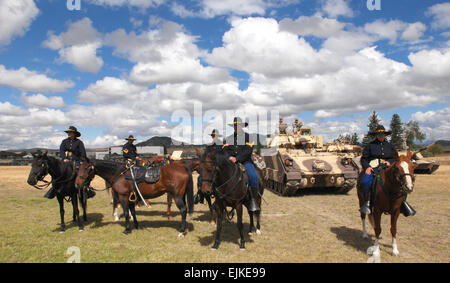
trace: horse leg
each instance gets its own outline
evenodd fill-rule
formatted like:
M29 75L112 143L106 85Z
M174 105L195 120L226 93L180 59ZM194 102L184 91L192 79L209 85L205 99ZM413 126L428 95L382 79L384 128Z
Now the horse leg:
M239 231L240 237L240 250L245 250L245 242L243 229L242 216L243 212L243 208L242 204L241 204L236 207L237 221L237 227Z
M258 211L255 213L256 219L256 224L257 222L256 229L256 234L259 235L261 234L260 225L260 217L261 211L262 210ZM260 206L261 208L261 205Z
M114 221L117 222L119 221L118 204L119 205L118 199L118 195L114 190L112 197L113 211Z
M380 211L376 211L373 213L374 219L374 229L376 238L375 241L374 245L367 250L367 253L371 255L376 258L374 259L379 262L380 256L379 242L381 231L381 213Z
M168 220L172 220L171 214L171 210L172 198L170 194L167 194L167 211L166 215L168 218Z
M59 194L57 194L57 197L60 209L60 216L61 220L60 229L60 233L66 232L65 231L64 214L64 201L63 196L62 196Z
M366 226L366 214L362 213L360 213L361 218L362 222L362 237L364 238L368 238L368 236Z
M129 204L128 195L119 195L119 200L121 205L123 209L125 220L125 229L123 232L123 234L130 234L131 232L130 222L129 208Z
M215 239L215 241L212 247L212 250L217 250L220 243L220 236L222 227L223 215L223 209L221 205L216 202L216 206L217 224Z
M207 201L210 212L211 218L211 222L210 220L211 225L215 225L217 224L216 219L214 213L214 208L212 204L211 203L211 199L210 195L205 195L205 198Z
M87 212L86 214L87 201L86 194L85 196L84 192L79 195L79 200L82 206L83 212L83 219L86 223L87 219Z
M135 204L136 203L130 202L129 205L129 209L133 218L133 221L135 229L138 230L138 222L136 217Z
M253 231L255 231L254 222L254 218L253 220L254 213L252 211L248 211L250 222L249 226L249 230L248 235L252 235Z
M394 256L398 256L399 254L396 238L397 226L397 220L400 213L400 209L396 209L391 215L391 227L390 229L392 237L392 251Z
M176 196L175 198L175 202L177 206L180 211L182 218L180 227L178 237L183 237L186 229L186 225L187 209L186 204L183 197L181 196Z
M74 222L76 220L77 224L78 222L79 230L80 232L84 231L84 228L81 220L79 215L78 200L77 196L78 192L75 192L72 196L72 202L74 218Z

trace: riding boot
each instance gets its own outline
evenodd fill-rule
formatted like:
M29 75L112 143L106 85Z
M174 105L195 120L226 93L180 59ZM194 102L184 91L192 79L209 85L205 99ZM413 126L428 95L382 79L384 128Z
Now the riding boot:
M249 211L253 212L258 211L260 211L260 209L259 205L258 205L256 200L258 195L258 188L256 187L251 187L249 191L250 192L250 196Z
M56 188L55 190L52 186L46 193L44 196L45 198L52 199L56 196Z
M363 193L364 202L359 211L362 213L367 215L371 213L370 206L370 188L362 186L364 187L360 188L362 189Z
M94 197L96 194L94 190L89 186L87 189L87 197L88 199Z
M416 213L416 212L406 201L406 196L405 194L403 201L401 205L400 212L406 217L410 216L414 216Z

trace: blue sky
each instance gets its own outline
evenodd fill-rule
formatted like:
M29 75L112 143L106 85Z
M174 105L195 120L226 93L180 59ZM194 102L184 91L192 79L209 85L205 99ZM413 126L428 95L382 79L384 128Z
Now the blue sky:
M366 0L241 0L203 0L187 1L165 0L80 0L81 9L69 11L65 0L0 0L0 149L42 147L57 148L65 135L63 131L73 124L81 131L83 140L88 147L100 147L121 144L130 133L142 141L156 135L172 136L196 143L209 141L208 133L214 128L227 133L232 129L226 126L236 113L248 116L276 111L290 123L298 117L316 133L332 139L341 134L357 132L361 138L367 131L367 118L373 110L377 111L387 127L393 114L398 113L403 121L417 120L430 140L450 138L450 5L448 1L380 0L381 10L368 10ZM201 105L203 119L173 119L179 114L192 117L196 105ZM275 123L263 121L263 125Z

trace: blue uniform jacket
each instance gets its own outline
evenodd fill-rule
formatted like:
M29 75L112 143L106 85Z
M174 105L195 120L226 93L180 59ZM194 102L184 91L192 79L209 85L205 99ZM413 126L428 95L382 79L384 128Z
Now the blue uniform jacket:
M62 159L66 159L79 161L82 158L86 158L86 151L84 145L82 141L76 138L74 139L67 138L62 141L62 142L60 146L60 156Z
M364 147L361 159L361 165L365 171L370 165L370 161L377 159L383 159L387 161L392 164L394 162L393 153L394 149L395 149L393 145L387 141L381 142L377 139L375 139Z

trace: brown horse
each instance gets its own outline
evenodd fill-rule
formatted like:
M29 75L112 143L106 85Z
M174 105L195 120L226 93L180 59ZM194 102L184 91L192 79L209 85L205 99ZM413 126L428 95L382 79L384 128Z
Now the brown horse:
M369 215L370 222L374 228L376 238L374 246L369 249L371 254L379 256L379 242L381 231L381 217L382 213L391 214L391 227L390 229L392 237L392 252L395 257L399 255L396 238L397 228L397 221L400 213L400 209L405 195L412 192L414 188L414 167L411 161L412 154L409 150L406 155L400 155L394 150L394 158L395 162L389 167L379 173L379 176L374 178L374 182L376 182L375 193L372 193L372 214ZM361 214L363 229L363 237L368 238L365 225L365 214ZM358 189L358 195L360 207L363 205L364 199L361 191ZM361 172L359 180L360 181L364 172Z
M166 193L171 195L180 211L182 216L182 220L179 230L179 237L184 235L186 228L186 220L187 212L193 213L193 192L192 175L182 166L175 164L168 164L160 167L160 177L157 182L151 184L144 182L138 183L138 188L144 199L149 199L158 197ZM126 223L125 226L124 234L131 233L130 219L129 211L133 217L134 227L138 230L138 224L135 211L135 202L132 195L134 192L134 181L125 179L125 171L121 171L116 163L100 160L94 160L92 163L81 165L74 185L80 187L86 185L86 181L92 179L94 175L100 176L111 185L115 199L119 201L123 209ZM186 207L186 196L188 201Z
M216 151L211 151L204 154L201 159L199 169L202 179L201 191L206 195L214 195L216 200L214 205L217 218L217 225L215 241L211 249L216 250L220 243L220 237L223 217L226 216L230 219L233 214L233 210L236 210L237 220L237 226L240 236L240 249L245 250L245 244L242 219L243 205L248 207L249 201L249 188L245 180L245 175L240 168L238 164L233 163L226 158L223 153ZM257 201L260 207L262 194L264 188L260 180L259 195ZM253 213L249 212L250 218L250 233L253 228ZM259 219L260 211L256 212L257 218L257 232L260 231ZM227 211L226 207L232 207L231 213Z

